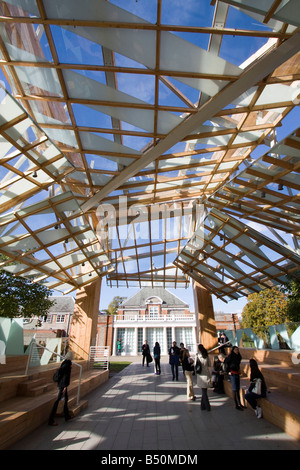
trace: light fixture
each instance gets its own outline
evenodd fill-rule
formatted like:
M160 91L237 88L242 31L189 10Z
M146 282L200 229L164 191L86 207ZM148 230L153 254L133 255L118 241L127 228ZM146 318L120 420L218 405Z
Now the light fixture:
M37 178L37 176L38 176L36 171L34 171L32 175L32 177Z
M64 243L68 243L68 239L65 239Z
M283 184L279 183L281 184L278 184L278 191L282 191L283 189Z
M266 197L266 193L263 191L261 194L261 198L265 198Z
M57 230L59 227L57 223L54 228Z
M85 265L84 261L82 264L82 267L86 266Z

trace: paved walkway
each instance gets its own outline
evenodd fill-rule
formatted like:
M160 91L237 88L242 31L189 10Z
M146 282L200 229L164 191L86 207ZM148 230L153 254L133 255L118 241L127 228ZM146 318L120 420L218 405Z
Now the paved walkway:
M209 389L209 395L212 408L211 412L201 411L199 398L194 402L186 402L186 381L180 369L179 382L172 382L170 367L166 362L162 364L162 374L158 376L154 374L152 364L149 368L141 366L141 357L138 361L133 363L118 374L114 375L104 384L88 395L88 408L75 418L66 424L62 418L58 418L58 427L50 427L45 424L12 447L11 450L76 450L127 451L139 450L148 451L187 451L192 454L202 450L300 450L300 444L275 426L262 419L258 420L250 408L240 412L234 408L232 400L225 395L216 395ZM199 396L199 389L195 386L196 395Z

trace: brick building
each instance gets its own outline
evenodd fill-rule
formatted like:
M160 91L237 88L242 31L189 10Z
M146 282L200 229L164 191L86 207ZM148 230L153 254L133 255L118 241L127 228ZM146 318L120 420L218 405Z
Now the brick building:
M50 299L56 302L49 310L46 318L40 317L25 318L23 321L24 339L24 345L29 344L34 334L39 341L39 342L44 341L48 338L63 337L67 337L69 334L69 330L73 313L74 311L75 299L70 296L60 296L54 297L54 296Z
M240 325L238 315L234 313L215 313L216 328L218 332L222 332L228 330L235 330L240 329Z
M119 307L117 315L111 316L100 314L98 320L97 346L110 346L110 353L116 355L117 351L116 348L117 340L121 339L121 355L137 355L141 353L142 344L146 338L151 350L157 340L160 343L162 354L167 354L169 348L174 340L178 343L183 342L189 349L194 350L196 343L196 319L195 314L191 313L187 304L166 289L159 287L152 288L146 287L122 303Z

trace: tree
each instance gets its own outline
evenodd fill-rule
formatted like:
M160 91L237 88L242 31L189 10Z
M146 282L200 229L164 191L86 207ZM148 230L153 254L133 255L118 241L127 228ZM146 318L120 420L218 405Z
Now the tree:
M287 299L285 294L277 287L261 290L260 292L249 295L247 304L245 306L242 313L242 324L243 328L252 328L265 327L277 324L285 323L287 316Z
M117 313L119 305L127 298L125 297L115 296L108 306L108 308L103 311L108 315L114 315Z
M287 296L287 316L290 322L300 322L300 280L295 278L289 278L288 282L283 286L282 290Z
M43 316L47 315L50 307L56 303L52 301L48 298L53 294L47 287L40 283L33 283L28 279L21 277L14 276L6 271L0 271L0 316L9 318L20 317Z

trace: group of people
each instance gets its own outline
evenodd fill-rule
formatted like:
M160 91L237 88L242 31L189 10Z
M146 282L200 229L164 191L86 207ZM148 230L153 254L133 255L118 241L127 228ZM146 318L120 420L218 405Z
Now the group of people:
M210 411L211 407L208 396L208 389L213 385L215 393L224 393L224 376L229 375L232 387L232 391L236 409L243 410L240 398L240 369L242 357L237 346L233 346L229 355L225 356L223 348L215 359L212 370L212 374L210 374L210 368L208 352L202 344L198 344L198 349L195 357L191 357L189 350L185 348L182 342L178 348L175 340L169 350L169 362L171 369L173 380L178 381L179 366L181 365L187 384L187 400L195 400L193 377L195 374L197 386L201 389L201 409ZM57 385L58 389L57 399L54 403L49 417L48 424L52 426L56 426L55 417L59 402L64 397L64 416L66 421L71 419L68 407L68 388L70 381L73 355L70 350L65 357L59 370ZM258 404L258 399L262 397L266 397L267 387L263 375L259 369L257 363L254 359L250 359L249 363L250 367L250 385L245 396L246 400L255 411L257 417L262 418L262 411ZM161 371L160 363L161 353L160 345L156 341L153 351L153 355L155 363L155 374L160 375ZM144 367L145 361L148 368L153 359L146 339L142 347L143 360L142 364Z
M194 391L193 376L196 376L196 384L201 390L201 409L210 411L211 407L208 396L208 388L212 387L214 392L220 394L225 393L224 388L224 377L230 377L234 402L237 410L243 410L240 397L240 370L242 358L238 346L233 346L229 355L226 357L224 345L226 338L220 343L219 354L215 357L212 369L212 373L210 373L210 365L208 352L202 344L198 344L198 349L195 357L192 357L188 349L184 348L184 344L180 342L180 348L174 340L168 352L173 381L178 379L179 366L181 365L187 384L187 400L195 400L196 398ZM246 400L255 411L257 418L262 418L262 412L257 400L262 397L266 397L267 387L263 375L259 369L257 363L254 359L250 359L250 385L245 396ZM159 342L156 342L153 351L153 355L155 363L155 374L161 375L160 358L161 354ZM153 361L148 343L145 341L142 347L143 363L148 364Z
M240 370L242 358L238 346L233 346L229 355L225 356L223 347L214 362L212 372L212 377L215 393L224 393L224 377L228 375L230 378L233 397L236 409L242 411L244 407L241 403L240 396ZM262 418L262 412L261 408L258 404L258 398L266 398L267 388L263 375L259 369L256 359L250 359L249 363L250 367L250 385L245 395L246 400L255 411L257 417Z

